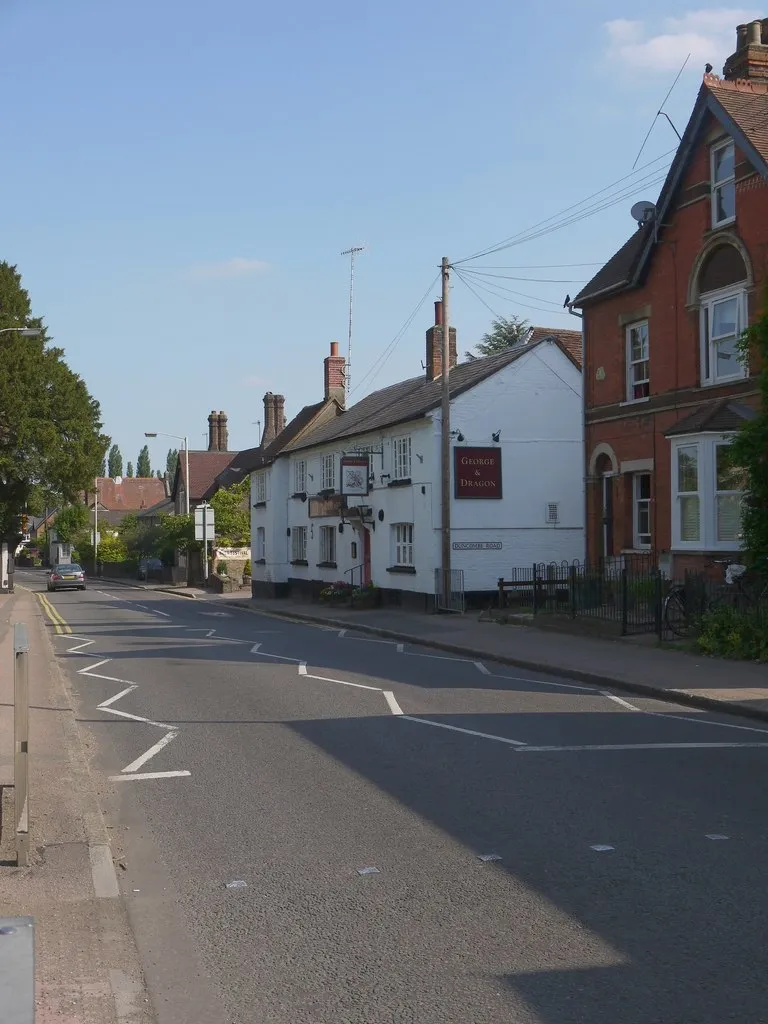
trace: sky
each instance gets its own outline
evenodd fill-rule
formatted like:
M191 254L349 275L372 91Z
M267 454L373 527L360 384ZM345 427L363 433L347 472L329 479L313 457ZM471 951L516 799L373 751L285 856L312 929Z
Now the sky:
M682 135L708 60L718 72L735 45L735 26L768 11L655 0L642 6L587 0L581 3L515 4L505 0L391 0L387 5L345 0L270 6L246 0L133 0L129 5L88 0L0 0L5 153L0 165L0 257L19 266L34 309L101 405L105 430L134 464L147 430L188 436L191 449L206 447L208 413L227 411L233 451L258 444L264 391L284 393L288 415L322 398L324 358L333 339L347 352L349 247L365 246L356 262L351 401L377 388L420 373L441 256L455 262L450 314L462 353L478 341L495 316L519 316L539 326L580 328L561 306L635 230L629 209L637 199L655 200L678 139L664 119L658 118L633 175L633 164L661 102L689 53L688 63L664 108ZM169 438L150 442L154 468L164 469ZM509 238L515 245L461 263Z

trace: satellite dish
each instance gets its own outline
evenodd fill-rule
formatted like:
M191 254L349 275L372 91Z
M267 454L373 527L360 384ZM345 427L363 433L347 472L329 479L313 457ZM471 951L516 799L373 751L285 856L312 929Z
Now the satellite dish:
M656 207L654 203L647 201L639 201L633 205L630 212L633 219L640 225L647 223L652 220L655 215Z

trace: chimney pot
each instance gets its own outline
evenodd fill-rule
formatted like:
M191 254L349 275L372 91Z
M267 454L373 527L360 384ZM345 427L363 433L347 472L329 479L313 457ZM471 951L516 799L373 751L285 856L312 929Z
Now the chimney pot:
M757 19L749 23L737 26L737 40L735 52L728 57L723 68L723 76L727 81L744 80L762 82L768 82L768 23L768 19L762 20Z
M755 20L749 24L749 44L761 44L762 25L760 20Z
M330 356L334 357L339 355L339 345L338 341L332 341L330 344Z
M284 417L283 409L285 400L284 396L267 392L264 396L264 427L260 444L264 446L272 442L282 429Z
M435 317L434 321L435 325L442 325L442 300L436 300L434 303Z
M440 377L442 373L442 333L445 328L442 315L442 302L435 302L435 325L429 328L426 333L426 378L431 381ZM455 327L449 327L449 364L451 368L457 366L457 336Z
M346 362L344 357L339 354L339 344L336 340L330 343L330 355L324 359L324 397L326 402L333 397L343 408L345 401L346 389L345 385L346 371Z

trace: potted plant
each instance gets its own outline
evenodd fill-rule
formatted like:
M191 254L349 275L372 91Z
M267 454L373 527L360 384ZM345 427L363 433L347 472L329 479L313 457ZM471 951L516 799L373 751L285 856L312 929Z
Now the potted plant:
M354 588L351 583L343 581L338 581L321 590L319 595L321 602L328 603L334 605L341 605L350 604Z

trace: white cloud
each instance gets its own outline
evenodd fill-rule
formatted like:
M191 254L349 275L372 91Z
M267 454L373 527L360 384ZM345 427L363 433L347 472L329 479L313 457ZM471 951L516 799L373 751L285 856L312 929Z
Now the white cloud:
M218 262L199 264L191 268L190 275L198 279L229 279L246 277L260 274L268 270L270 265L265 261L256 259L240 257L234 257L230 259Z
M669 17L654 25L637 20L617 19L604 24L608 37L607 54L610 60L632 70L670 72L679 70L687 55L691 55L689 65L695 67L710 62L718 73L726 57L735 50L737 25L746 23L760 17L759 12L744 9L718 8L719 9L690 11L679 17Z

